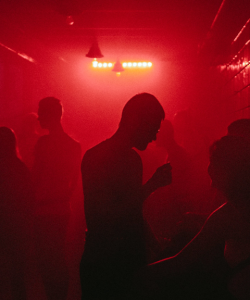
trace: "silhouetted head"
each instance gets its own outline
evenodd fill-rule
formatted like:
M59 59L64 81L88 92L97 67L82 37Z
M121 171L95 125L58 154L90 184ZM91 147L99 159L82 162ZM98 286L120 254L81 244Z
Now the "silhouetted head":
M156 139L156 135L159 130L161 125L161 121L165 118L165 114L164 110L162 106L155 96L147 93L142 93L136 95L129 100L123 108L122 115L120 123L119 128L125 129L130 134L133 146L140 150L145 150L148 144L149 143Z
M37 133L39 127L38 116L36 113L32 112L30 113L29 113L23 118L22 127L22 134L25 136L29 136L35 133Z
M159 133L158 132L156 143L158 147L162 147L166 148L171 144L173 144L174 140L174 129L172 124L171 121L167 120L165 120L161 123L161 127Z
M244 118L243 119L239 119L233 122L229 125L227 129L228 129L228 135L240 136L246 139L250 142L250 119Z
M250 145L247 140L241 137L235 136L225 136L220 139L213 144L210 148L210 164L208 168L208 172L211 178L212 182L212 186L223 192L229 199L236 199L240 195L246 198L250 198Z
M53 97L46 97L39 101L38 114L38 119L42 128L46 129L50 129L59 124L62 116L62 106L60 100L57 99Z
M1 158L17 156L17 149L16 140L16 136L13 130L7 127L0 127L0 156Z

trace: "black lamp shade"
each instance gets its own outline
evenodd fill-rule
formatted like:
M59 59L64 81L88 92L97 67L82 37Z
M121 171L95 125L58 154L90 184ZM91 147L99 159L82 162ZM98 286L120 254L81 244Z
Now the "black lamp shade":
M101 52L97 42L94 42L91 47L89 51L86 55L86 57L93 58L102 58L103 56L103 54Z

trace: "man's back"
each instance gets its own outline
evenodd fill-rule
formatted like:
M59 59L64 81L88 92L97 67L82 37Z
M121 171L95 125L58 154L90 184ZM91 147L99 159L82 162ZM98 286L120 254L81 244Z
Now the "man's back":
M79 143L75 141L64 132L63 131L58 134L54 135L51 134L40 137L35 148L35 158L34 169L33 169L35 178L37 199L38 203L45 204L63 202L68 202L71 194L71 188L79 169L81 151Z
M85 256L89 246L89 254L94 259L99 259L101 255L104 259L121 251L126 252L126 249L136 255L141 255L137 252L143 251L143 228L142 205L138 191L140 190L142 183L142 165L139 155L132 149L123 150L112 138L103 142L91 149L87 151L83 158L82 165L82 175L84 194L84 204L86 221L88 230L85 250ZM135 251L130 251L132 247Z

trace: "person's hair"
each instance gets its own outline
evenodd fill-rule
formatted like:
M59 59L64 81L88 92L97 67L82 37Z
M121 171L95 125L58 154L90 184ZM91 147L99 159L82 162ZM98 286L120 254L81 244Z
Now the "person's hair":
M125 105L123 109L120 123L120 127L129 125L130 124L139 124L143 122L153 122L159 120L164 120L165 116L164 110L162 106L155 96L151 94L147 93L141 93L132 97Z
M244 195L247 197L250 197L250 146L249 142L245 139L241 137L237 136L224 136L219 140L214 142L210 148L210 163L214 165L216 168L223 169L227 173L229 181L229 188L227 197L234 197L239 194Z
M228 131L228 135L234 135L241 136L250 140L250 119L244 118L243 119L239 119L234 121L229 125L227 129Z
M62 114L62 105L59 99L58 99L54 97L48 97L41 99L39 102L39 114L41 114L48 117L54 118L58 120L59 119L60 121Z
M17 147L16 136L13 130L7 127L3 126L1 127L0 128L0 156L1 158L17 156Z

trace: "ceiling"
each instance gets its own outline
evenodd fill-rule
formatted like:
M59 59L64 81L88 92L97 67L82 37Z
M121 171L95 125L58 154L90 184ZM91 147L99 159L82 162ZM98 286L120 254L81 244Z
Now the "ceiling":
M73 62L81 56L85 56L96 37L105 59L149 59L190 61L197 55L198 47L204 40L213 22L222 0L130 0L123 1L111 0L91 0L86 1L80 0L10 0L6 1L2 0L0 4L0 24L2 29L0 35L0 43L16 51L23 52L37 60L42 60L42 56L51 56L69 62ZM67 15L73 15L74 25L67 24Z

